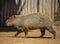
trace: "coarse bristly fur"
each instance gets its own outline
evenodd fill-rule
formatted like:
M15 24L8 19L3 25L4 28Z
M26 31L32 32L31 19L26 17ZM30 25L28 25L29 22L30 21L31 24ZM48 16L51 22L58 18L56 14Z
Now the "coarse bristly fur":
M7 18L6 25L9 26L13 26L17 28L18 30L18 31L15 36L16 36L21 32L25 32L25 37L30 29L31 30L40 29L41 33L41 36L39 37L43 37L45 33L45 30L47 30L51 33L53 34L53 38L55 38L56 34L56 33L53 28L53 22L47 15L43 15L39 13L32 13L34 14L24 15L15 15L11 16L8 20Z

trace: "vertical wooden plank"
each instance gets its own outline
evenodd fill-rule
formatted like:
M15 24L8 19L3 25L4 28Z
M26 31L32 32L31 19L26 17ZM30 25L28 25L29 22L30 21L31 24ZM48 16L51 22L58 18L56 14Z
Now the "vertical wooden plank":
M18 5L19 1L20 0L15 0L16 5Z
M39 11L42 15L42 0L38 1L40 2L39 7L40 8Z
M3 0L2 1L2 5L1 16L1 27L3 24Z
M9 8L9 4L8 3L7 8L8 13L6 14L9 14L5 16L8 18L5 19L9 18L10 14Z
M42 15L43 13L43 0L42 1Z
M25 12L26 6L26 2L25 1L24 9L24 15L26 15L26 10ZM24 3L25 0L23 0L23 3ZM23 4L22 4L22 5L23 5Z
M28 11L29 8L28 7L29 0L27 0L27 8L26 6L27 10L27 14L29 14Z
M29 14L33 13L34 8L33 10L32 6L33 8L33 0L31 0L30 3L30 8L31 12L30 10L31 13Z
M55 15L53 16L57 16L58 10L58 0L55 0Z
M1 15L2 13L2 0L1 1ZM0 23L1 21L0 27L2 24L2 14L1 16L1 20Z
M35 12L34 11L34 7L33 9L34 5L34 0L32 0L32 4L31 2L32 7L31 8L32 12L31 13Z
M28 13L30 14L31 13L30 6L30 1L32 0L29 0L28 7Z
M48 2L49 4L48 0L45 0L45 14L48 15L48 10L49 12L48 7Z
M33 13L36 13L37 11L37 0L33 0Z
M26 5L25 9L26 7L26 15L27 13L27 0L26 0L25 5Z
M39 12L39 0L37 0L37 12Z
M45 15L45 0L43 0L43 15Z
M19 9L17 11L17 15L20 11L21 13L21 8L24 8L22 7L25 1L26 0L22 0L21 5L19 5Z
M49 0L47 0L47 8L48 6L47 10L47 14L50 18L49 13Z
M36 9L35 8L35 1L37 0L32 0L32 5L31 3L32 7L32 13L34 13Z
M37 9L37 5L37 0L35 2L35 13L39 12L39 10L36 10L39 9L39 4L38 7Z
M4 14L3 20L4 18L4 23L2 24L6 24L5 23L7 12L7 0L6 1L4 9L4 13L3 16Z
M26 14L28 14L28 4L27 6L28 2L27 4L28 0L26 0Z
M49 6L48 4L49 11L49 15L48 15L51 19L51 0L48 1L49 3L48 2Z
M39 10L42 15L43 11L43 0L40 0L39 8L41 8Z
M54 22L54 0L51 1L52 5L52 12L51 17Z

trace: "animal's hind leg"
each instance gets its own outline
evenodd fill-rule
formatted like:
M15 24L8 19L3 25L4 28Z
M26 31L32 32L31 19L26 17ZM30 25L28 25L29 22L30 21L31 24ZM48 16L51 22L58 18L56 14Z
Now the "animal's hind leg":
M54 27L50 27L48 30L49 32L53 34L53 39L57 38L56 37L56 33L53 28Z
M40 37L43 37L45 34L45 29L44 28L40 28L41 33Z
M19 29L15 35L15 37L18 36L19 33L24 32L20 30Z
M27 29L24 30L25 35L25 39L27 37L28 31Z

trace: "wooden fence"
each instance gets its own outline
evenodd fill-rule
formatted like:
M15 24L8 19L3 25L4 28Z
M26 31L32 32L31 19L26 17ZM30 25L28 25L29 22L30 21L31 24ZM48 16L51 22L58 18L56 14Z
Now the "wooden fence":
M4 23L5 23L6 19L8 19L10 16L15 15L20 12L20 14L19 15L27 15L32 13L37 13L37 12L40 12L41 14L47 15L54 20L54 15L57 10L57 0L21 0L20 5L17 7L17 5L14 3L13 2L11 3L10 1L12 1L10 0L10 1L7 1L5 0L6 1L4 5L2 4L2 9L0 10L0 26L4 26ZM25 1L25 5L23 6L24 1ZM21 10L21 8L23 9ZM10 2L10 3L9 3ZM17 2L16 2L17 3ZM22 7L23 7L23 8Z

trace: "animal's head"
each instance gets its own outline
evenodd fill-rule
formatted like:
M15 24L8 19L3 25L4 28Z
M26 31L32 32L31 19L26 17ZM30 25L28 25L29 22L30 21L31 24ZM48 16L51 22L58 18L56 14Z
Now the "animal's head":
M7 22L5 22L7 26L12 26L16 18L16 16L14 14L13 16L9 17L10 18L5 21Z

